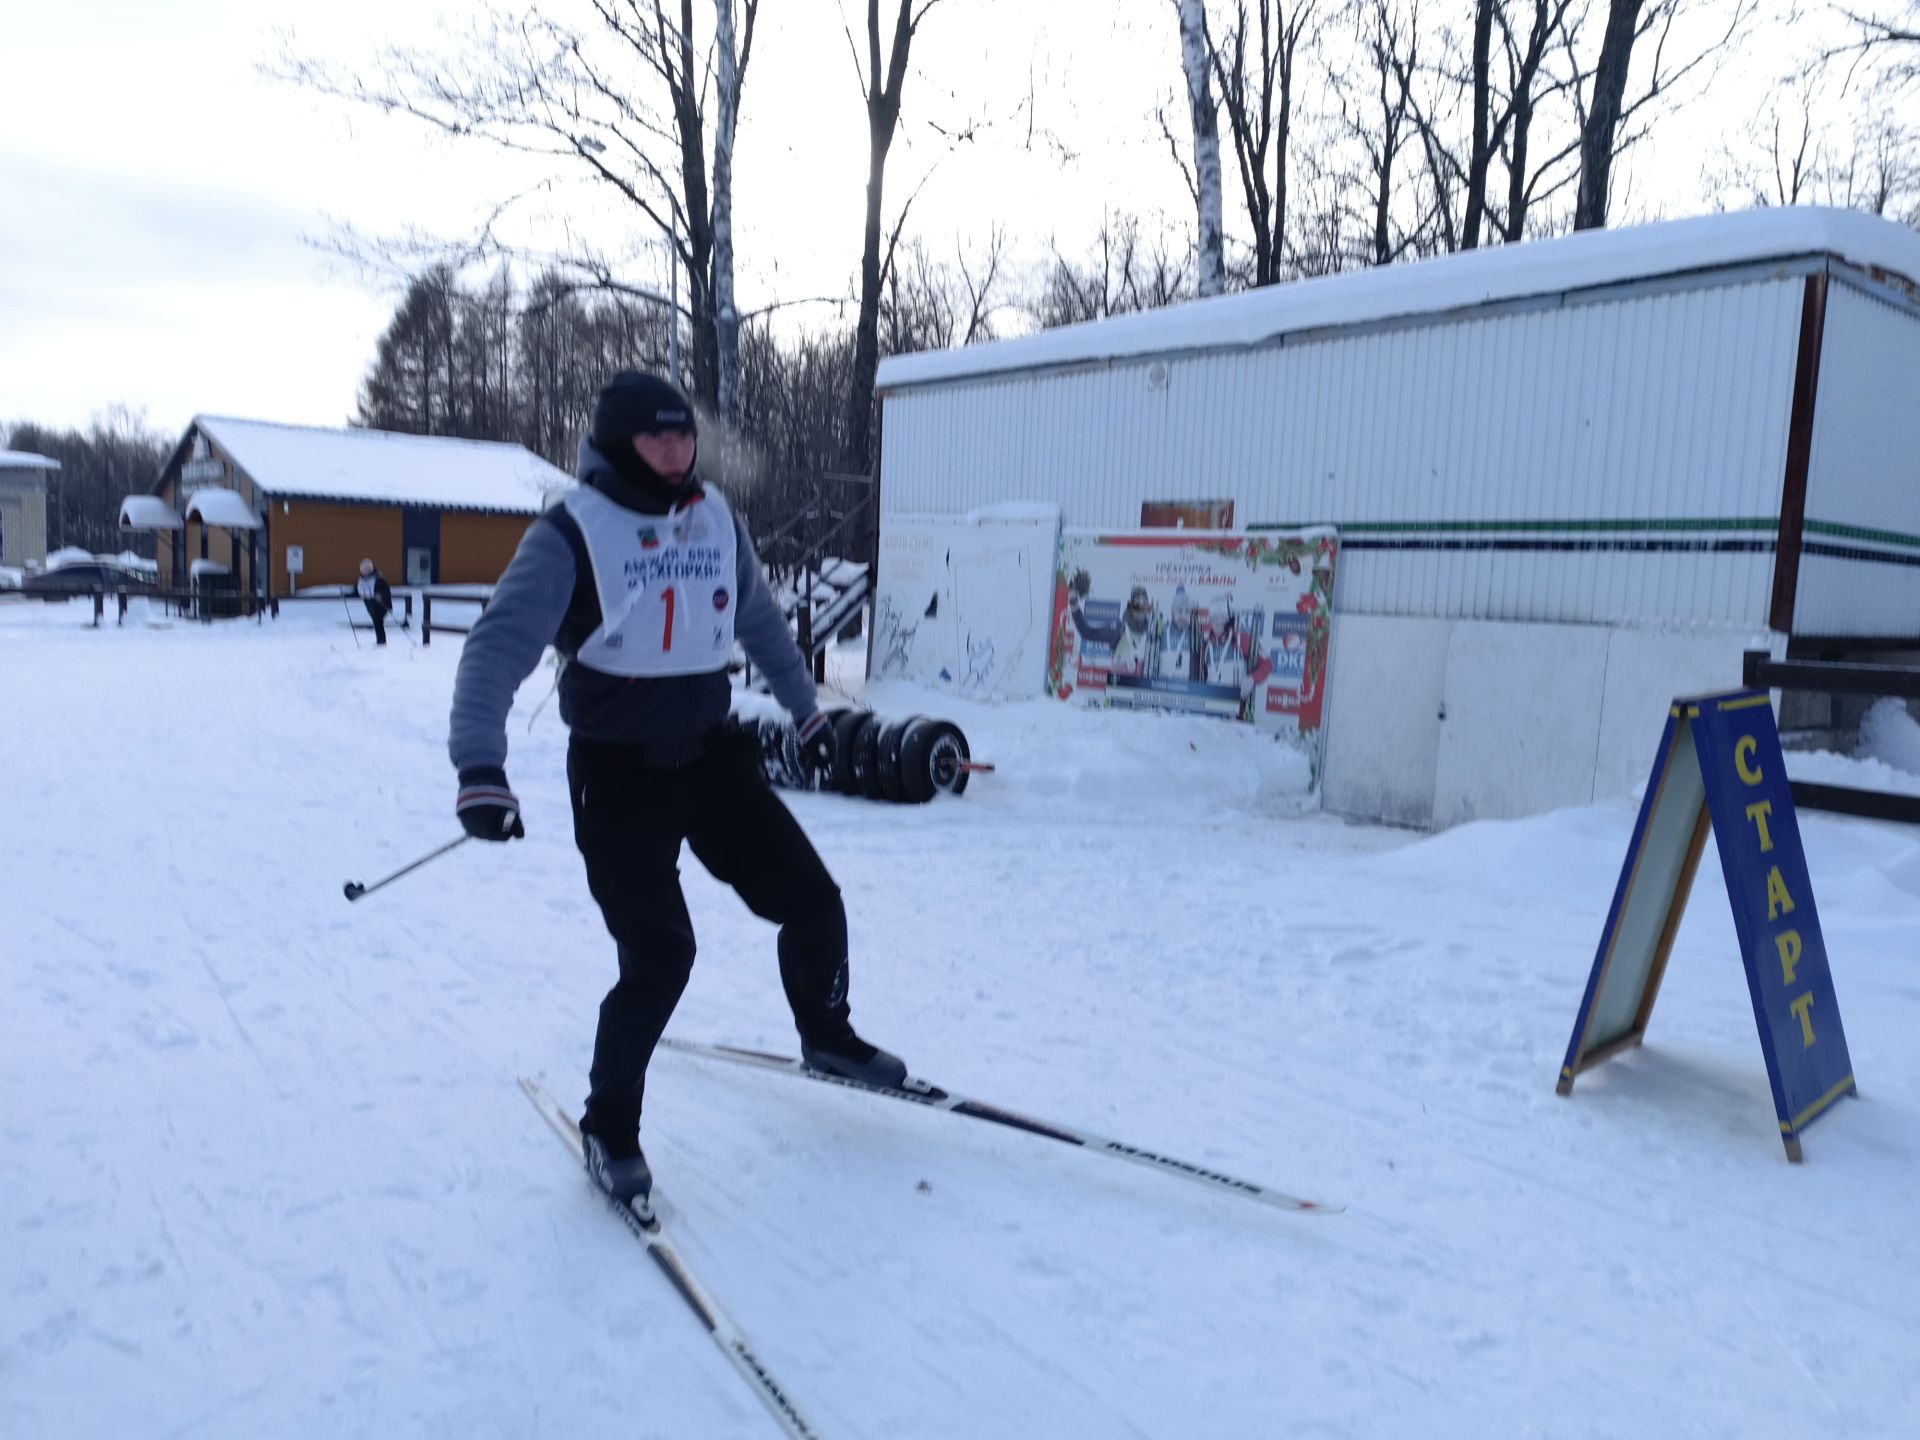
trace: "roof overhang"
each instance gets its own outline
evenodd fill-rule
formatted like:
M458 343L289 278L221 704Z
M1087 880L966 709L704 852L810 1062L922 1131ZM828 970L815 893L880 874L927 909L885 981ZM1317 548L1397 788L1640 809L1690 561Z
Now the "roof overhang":
M184 528L183 518L163 500L154 495L132 495L125 498L120 509L119 524L123 530L180 530Z
M197 520L202 524L237 530L263 529L262 520L237 492L225 488L210 487L195 491L188 501L185 518L189 521Z

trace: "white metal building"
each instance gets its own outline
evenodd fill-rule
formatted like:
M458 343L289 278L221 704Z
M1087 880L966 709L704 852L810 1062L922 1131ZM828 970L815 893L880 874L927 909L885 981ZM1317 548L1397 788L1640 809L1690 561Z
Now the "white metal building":
M1322 794L1329 809L1421 825L1523 813L1625 791L1644 776L1671 695L1739 682L1741 650L1821 637L1839 649L1920 636L1920 234L1851 211L1758 211L1587 234L1278 287L961 350L895 358L882 365L881 516L956 513L1013 499L1056 502L1068 527L1137 527L1142 501L1232 499L1240 527L1327 523L1341 531Z
M60 470L59 461L33 453L0 449L0 565L14 570L42 564L47 557L47 482L50 475Z

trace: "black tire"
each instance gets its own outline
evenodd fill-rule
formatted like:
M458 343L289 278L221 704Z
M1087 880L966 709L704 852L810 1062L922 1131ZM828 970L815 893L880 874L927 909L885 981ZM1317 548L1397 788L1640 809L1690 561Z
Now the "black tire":
M879 759L878 768L882 798L890 802L901 803L908 799L902 781L901 762L902 740L909 727L925 717L910 716L882 727L878 740Z
M937 726L929 742L928 768L935 790L957 797L965 792L971 773L965 766L971 758L970 746L961 728L951 722L941 721Z
M882 723L877 715L867 714L855 729L852 750L852 768L856 785L856 793L870 800L882 799L879 775L878 734Z
M936 789L928 765L931 738L939 722L923 717L910 722L901 735L899 770L902 796L908 803L923 804L932 800Z
M869 712L848 708L835 715L831 721L835 742L835 757L827 787L840 794L852 796L860 793L853 767L854 742L857 731Z

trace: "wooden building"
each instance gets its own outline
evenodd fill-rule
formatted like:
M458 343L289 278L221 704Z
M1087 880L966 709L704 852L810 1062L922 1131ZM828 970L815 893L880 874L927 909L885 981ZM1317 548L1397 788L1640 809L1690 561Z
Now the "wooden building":
M361 560L370 557L395 586L494 582L547 495L569 484L570 477L519 445L354 429L328 429L201 415L186 429L147 495L130 496L122 508L122 528L155 531L161 584L183 589L209 572L226 574L240 593L283 597L313 586L353 583Z

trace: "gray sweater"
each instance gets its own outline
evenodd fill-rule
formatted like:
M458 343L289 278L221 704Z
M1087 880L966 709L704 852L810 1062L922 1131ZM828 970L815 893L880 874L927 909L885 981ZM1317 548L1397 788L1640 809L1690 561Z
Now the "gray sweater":
M553 506L530 527L468 639L456 672L448 749L455 768L504 767L508 749L505 724L515 693L551 644L567 659L560 681L560 713L576 738L637 746L676 746L695 740L725 722L733 692L727 671L632 680L594 670L572 659L580 644L600 623L600 606L582 537L564 506ZM735 514L737 564L735 634L749 658L767 678L778 701L802 724L817 710L817 695L806 664L771 593L746 528ZM667 507L617 475L592 446L582 442L579 478L639 514L664 514Z

